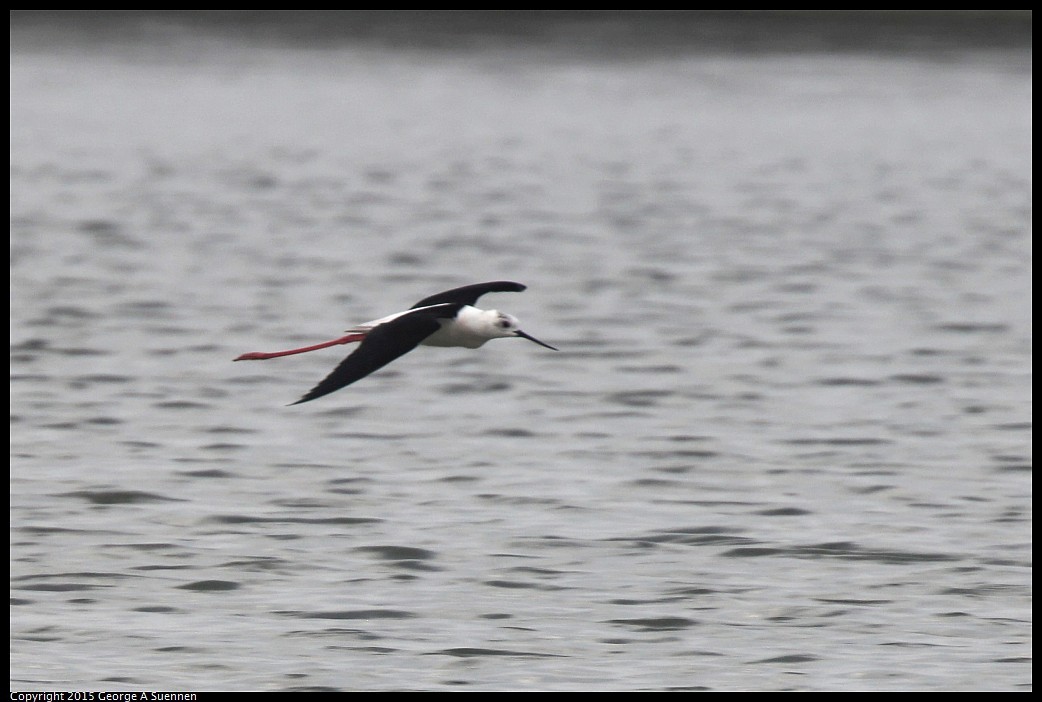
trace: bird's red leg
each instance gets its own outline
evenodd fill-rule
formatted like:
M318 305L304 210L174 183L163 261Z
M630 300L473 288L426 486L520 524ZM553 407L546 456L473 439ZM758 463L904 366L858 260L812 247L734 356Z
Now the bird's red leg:
M273 358L303 353L333 346L345 344L360 341L365 338L365 334L356 333L311 346L277 352L252 352L243 354L232 360L236 361L251 360L265 360Z

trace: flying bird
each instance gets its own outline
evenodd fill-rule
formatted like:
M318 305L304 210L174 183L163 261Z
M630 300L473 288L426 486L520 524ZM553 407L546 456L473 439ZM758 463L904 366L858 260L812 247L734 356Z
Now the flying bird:
M432 295L421 300L408 310L358 325L346 331L346 335L333 340L306 347L276 352L250 352L237 357L235 361L268 359L307 352L338 345L361 341L359 347L339 364L334 370L293 405L313 400L345 387L367 376L420 345L452 347L478 348L491 339L519 337L553 350L557 349L521 331L517 317L494 310L483 310L473 306L483 294L495 292L520 292L526 289L526 285L508 281L493 281L460 287Z

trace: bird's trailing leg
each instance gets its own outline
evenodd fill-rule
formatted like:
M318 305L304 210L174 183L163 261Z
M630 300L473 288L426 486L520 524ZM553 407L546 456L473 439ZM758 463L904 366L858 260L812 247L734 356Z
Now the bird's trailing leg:
M346 344L362 340L367 335L360 333L354 333L333 340L310 346L282 351L276 352L251 352L243 354L232 360L236 361L251 360L265 360L273 358L303 353L333 346Z

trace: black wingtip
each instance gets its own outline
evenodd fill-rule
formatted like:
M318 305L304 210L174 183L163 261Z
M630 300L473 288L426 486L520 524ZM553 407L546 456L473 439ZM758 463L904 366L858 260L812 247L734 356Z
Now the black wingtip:
M311 401L330 393L334 390L325 390L321 392L316 392L321 384L320 384L303 395L302 397L295 401L287 404L286 406L289 407Z
M286 405L288 407L297 405L317 399L333 392L336 388L323 390L322 392L316 392L319 386L316 386L316 388L302 396L300 399Z
M469 285L441 292L423 299L416 304L413 308L429 306L436 304L449 303L472 305L484 294L498 292L520 292L526 289L526 285L512 281L492 281L488 282Z

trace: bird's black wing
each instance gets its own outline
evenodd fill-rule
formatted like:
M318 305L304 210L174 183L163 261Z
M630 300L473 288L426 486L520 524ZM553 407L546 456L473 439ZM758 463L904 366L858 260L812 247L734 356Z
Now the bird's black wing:
M325 378L299 400L291 404L298 404L312 400L335 391L353 383L379 369L413 349L441 327L439 318L454 316L460 305L443 305L444 309L424 310L406 314L376 327L369 332L356 350L346 358Z
M442 292L425 298L414 305L412 309L444 303L452 303L473 306L482 295L493 292L520 292L526 289L525 285L509 281L493 281L484 283L474 284Z

